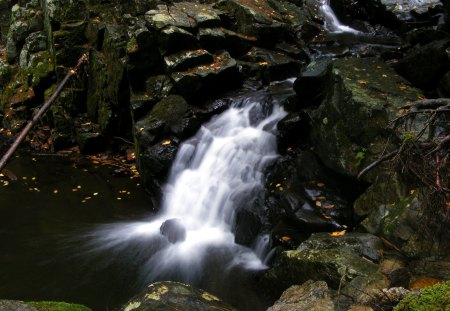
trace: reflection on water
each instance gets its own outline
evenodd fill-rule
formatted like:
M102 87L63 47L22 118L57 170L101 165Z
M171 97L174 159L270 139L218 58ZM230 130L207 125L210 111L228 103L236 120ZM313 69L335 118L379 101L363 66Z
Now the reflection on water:
M135 220L147 217L151 214L151 201L137 184L139 179L131 180L127 177L117 177L110 174L111 170L103 167L96 167L88 163L74 163L67 159L52 157L39 157L34 159L27 157L14 158L7 167L17 175L18 181L8 183L5 178L0 177L0 298L28 300L60 300L83 303L98 310L110 310L134 294L138 287L134 285L138 275L136 267L125 260L105 261L111 254L98 252L93 257L82 248L88 241L81 239L85 232L100 224L126 220Z

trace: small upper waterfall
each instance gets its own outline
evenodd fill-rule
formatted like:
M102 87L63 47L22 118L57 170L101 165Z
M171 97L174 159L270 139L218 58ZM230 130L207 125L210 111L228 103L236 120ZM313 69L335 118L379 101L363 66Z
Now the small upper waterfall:
M329 0L322 0L322 3L320 7L320 10L323 15L325 19L325 28L332 33L345 33L360 34L360 31L354 29L348 26L344 25L342 25L336 16L329 3Z

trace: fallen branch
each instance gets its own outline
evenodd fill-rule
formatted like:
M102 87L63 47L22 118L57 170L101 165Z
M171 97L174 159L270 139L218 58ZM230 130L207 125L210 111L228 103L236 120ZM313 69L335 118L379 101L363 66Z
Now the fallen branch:
M375 161L370 164L362 170L361 170L357 176L357 179L359 179L365 174L382 163L382 162L386 161L390 159L399 153L400 149L397 149L381 157Z
M66 75L60 83L52 95L44 104L39 110L27 123L15 140L11 146L3 156L0 161L0 172L2 171L7 162L14 153L20 144L25 138L28 133L34 125L42 116L47 110L59 95L63 89L65 85L71 76L75 75L77 71L83 63L88 60L87 54L83 54L78 61L78 62L74 67L70 69Z

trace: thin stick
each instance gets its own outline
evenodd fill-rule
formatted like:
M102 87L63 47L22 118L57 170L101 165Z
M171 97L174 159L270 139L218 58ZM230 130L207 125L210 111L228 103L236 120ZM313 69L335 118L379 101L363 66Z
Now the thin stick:
M2 171L7 162L14 153L20 144L25 138L28 133L34 125L42 116L59 95L63 89L65 85L71 76L75 75L80 66L85 62L88 58L87 54L83 54L78 61L78 63L72 68L69 71L60 83L57 88L52 95L44 104L39 110L27 123L15 140L11 146L3 156L0 161L0 172Z
M357 176L357 179L359 179L365 174L369 171L381 164L381 163L390 159L396 155L401 150L399 149L396 150L385 155L376 160L362 170L361 170Z

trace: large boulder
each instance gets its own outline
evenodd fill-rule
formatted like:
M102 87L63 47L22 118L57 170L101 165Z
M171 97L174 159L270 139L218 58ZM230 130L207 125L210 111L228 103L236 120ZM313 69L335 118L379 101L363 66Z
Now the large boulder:
M380 251L383 247L381 239L371 234L365 233L350 233L352 232L339 236L332 236L327 233L313 233L310 238L302 243L298 248L298 250L309 249L340 249L343 251L349 251L373 261L378 261L381 259L381 255Z
M399 116L401 108L405 106L407 102L419 99L422 95L420 91L409 85L407 81L396 74L392 69L382 62L373 58L360 59L356 58L346 58L333 61L331 65L330 76L327 80L325 97L318 109L312 112L312 125L311 140L314 144L315 151L328 167L342 174L356 177L361 169L379 157L383 150L391 148L389 141L394 142L401 140L395 132L389 128L390 122ZM365 176L366 180L374 180L371 174Z
M377 265L366 260L353 252L342 250L337 248L323 249L306 248L308 249L303 249L284 251L276 258L272 268L265 273L263 281L270 290L275 293L283 291L290 286L304 282L309 279L326 281L331 288L336 289L347 284L358 277L367 277L377 272Z
M122 311L151 311L155 310L164 311L180 310L189 311L207 311L211 310L226 311L236 311L236 310L212 294L185 284L174 282L169 282L159 282L149 285L144 291L133 298L120 309Z
M309 280L301 285L294 285L287 289L275 303L272 307L268 308L267 311L303 310L316 311L334 311L334 305L328 292L328 287L326 283L322 281L315 281Z

